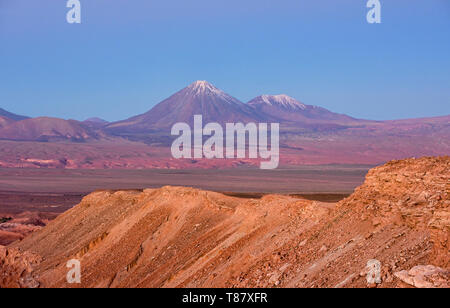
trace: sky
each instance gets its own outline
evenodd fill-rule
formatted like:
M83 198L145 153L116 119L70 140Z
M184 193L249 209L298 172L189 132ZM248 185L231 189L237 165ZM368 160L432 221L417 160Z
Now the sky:
M381 0L382 24L368 24L366 0L86 0L82 0L82 24L67 24L67 0L0 0L0 107L12 112L33 117L47 116L81 120L92 117L100 117L110 121L121 120L147 111L159 102L197 80L206 80L244 102L263 94L287 94L309 105L315 105L359 118L382 120L450 115L450 0Z

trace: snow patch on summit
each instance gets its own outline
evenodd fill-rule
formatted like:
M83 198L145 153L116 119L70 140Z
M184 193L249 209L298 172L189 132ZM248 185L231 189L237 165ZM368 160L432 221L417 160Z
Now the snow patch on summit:
M197 95L206 94L213 94L218 95L225 94L224 92L206 81L196 81L188 87L192 92Z
M197 96L214 96L230 104L237 104L241 103L223 91L206 81L197 81L193 83L187 88L189 92L190 91L192 95Z
M303 110L307 109L307 106L301 103L293 98L283 94L281 95L274 95L276 96L269 95L265 95L261 96L261 100L265 103L272 106L276 105L291 109L299 109Z

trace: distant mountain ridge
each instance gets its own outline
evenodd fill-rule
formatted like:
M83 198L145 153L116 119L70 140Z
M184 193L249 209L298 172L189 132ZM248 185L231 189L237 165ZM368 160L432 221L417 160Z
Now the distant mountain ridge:
M279 95L263 95L256 98L249 102L248 104L256 107L259 106L270 106L292 111L305 110L309 107L304 104L285 94Z
M287 95L283 94L281 95L263 95L255 98L248 103L248 105L261 112L269 117L274 118L280 121L284 121L297 122L297 124L315 123L319 124L324 122L338 124L348 124L360 121L349 116L332 112L324 108L310 105L306 105Z
M174 124L179 122L192 123L194 115L202 115L205 123L214 122L220 123L239 122L247 123L252 122L286 122L290 125L306 126L328 124L345 125L359 121L349 116L337 114L320 107L306 105L286 95L279 95L275 96L265 95L257 97L246 104L228 94L206 81L197 81L158 104L146 113L125 120L109 124L104 128L111 133L138 133L162 130L168 131Z
M94 117L87 119L84 121L82 123L92 129L100 130L101 129L107 125L109 124L109 122L103 119L97 117Z
M0 108L0 140L25 141L38 141L42 142L59 141L84 142L101 138L101 132L95 131L108 123L100 118L90 118L84 122L80 122L75 120L66 120L57 118L47 117L30 118L25 116L17 115Z
M0 129L0 139L22 141L62 141L66 140L76 142L84 142L84 141L97 139L98 135L87 126L75 120L67 120L45 117L41 117L39 118L27 119L14 122Z
M183 122L193 124L194 115L202 115L204 123L216 122L221 124L242 122L246 123L253 122L260 123L279 122L284 126L303 128L314 130L322 130L338 129L359 124L361 120L355 119L349 116L337 114L320 107L307 105L287 95L263 95L255 98L246 104L206 81L196 81L158 104L145 113L130 118L125 120L111 123L99 118L90 118L82 122L43 117L34 119L14 114L0 108L0 111L0 138L11 140L39 140L47 138L57 138L71 140L87 140L95 138L99 131L103 135L122 136L137 141L147 139L146 134L158 134L169 135L171 127L176 123Z
M15 114L7 111L1 108L0 109L0 116L16 121L20 121L22 120L29 119L29 117L24 116Z
M90 123L105 124L109 123L109 122L103 119L96 117L91 117L93 118L89 118L82 122L85 123Z
M373 121L358 119L343 114L339 114L317 106L308 105L287 95L264 95L256 97L246 104L205 81L197 81L166 99L147 112L113 124L97 118L91 118L83 122L50 118L13 120L10 112L3 112L10 117L0 116L0 166L11 167L35 166L37 161L42 168L42 161L71 162L67 164L50 164L64 168L162 168L167 169L204 168L232 168L240 166L253 166L254 162L247 160L186 161L173 159L169 150L175 137L170 135L173 123L184 122L192 125L194 115L202 115L204 124L213 122L220 123L280 123L280 149L281 165L292 166L314 164L376 164L395 159L414 157L448 155L450 151L450 116L390 121ZM48 145L33 144L47 141Z

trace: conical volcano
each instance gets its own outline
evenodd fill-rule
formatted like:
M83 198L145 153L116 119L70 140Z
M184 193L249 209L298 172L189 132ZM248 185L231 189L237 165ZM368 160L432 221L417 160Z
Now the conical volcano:
M205 123L215 122L219 123L238 122L248 123L249 122L256 122L260 120L259 112L209 83L205 81L198 81L193 83L157 105L152 109L146 113L131 118L127 120L111 124L107 129L118 132L142 132L154 130L161 130L170 129L174 124L179 122L192 123L194 115L202 115Z

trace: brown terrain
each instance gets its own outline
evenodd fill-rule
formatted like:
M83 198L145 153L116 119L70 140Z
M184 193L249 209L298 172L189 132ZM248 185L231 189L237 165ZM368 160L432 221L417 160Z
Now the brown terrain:
M66 194L48 193L29 193L7 192L2 192L0 195L0 245L7 245L17 240L21 240L26 236L31 233L42 228L63 212L71 208L81 200L84 195L77 193Z
M44 217L51 219L68 210L80 202L83 197L96 190L104 190L158 188L164 185L197 187L196 188L222 192L226 194L243 198L258 198L274 192L289 195L295 195L314 200L336 202L348 196L355 188L361 184L368 169L368 166L336 166L303 166L290 169L266 171L257 169L240 168L221 170L121 170L114 169L86 170L56 169L50 168L34 169L16 168L0 169L0 232L0 245L6 245L29 234L31 226L34 230L42 227L42 222L46 223L49 219L31 220L38 223L34 225L24 218Z
M99 137L95 132L90 131L88 127L77 121L71 120L66 120L44 117L39 117L41 118L28 119L17 121L4 127L0 131L0 139L19 141L39 141L43 142L65 140L69 140L75 142L98 139Z
M194 115L201 114L205 124L211 122L225 123L230 122L280 123L280 165L284 167L291 166L337 164L365 164L378 165L394 159L413 157L449 155L450 151L450 116L392 121L374 121L358 119L342 114L338 114L317 106L306 105L286 95L265 95L257 97L246 104L205 81L198 81L176 93L147 112L121 121L110 123L94 117L83 122L43 117L31 119L8 112L0 108L0 167L9 168L101 169L224 169L242 167L259 168L260 161L245 159L192 159L178 160L172 158L170 147L175 137L170 134L172 125L178 122L192 123Z
M0 116L0 128L2 128L10 125L14 123L14 121L6 117Z
M314 201L295 196L269 194L258 198L244 198L190 188L177 187L137 190L105 190L95 192L85 197L80 204L61 215L44 228L9 246L0 248L0 287L279 287L449 287L450 275L449 235L450 231L450 156L393 161L370 171L364 183L349 197L337 203ZM66 263L72 259L80 260L82 267L82 285L68 285L66 281ZM368 285L366 278L368 260L377 259L381 264L381 282Z

